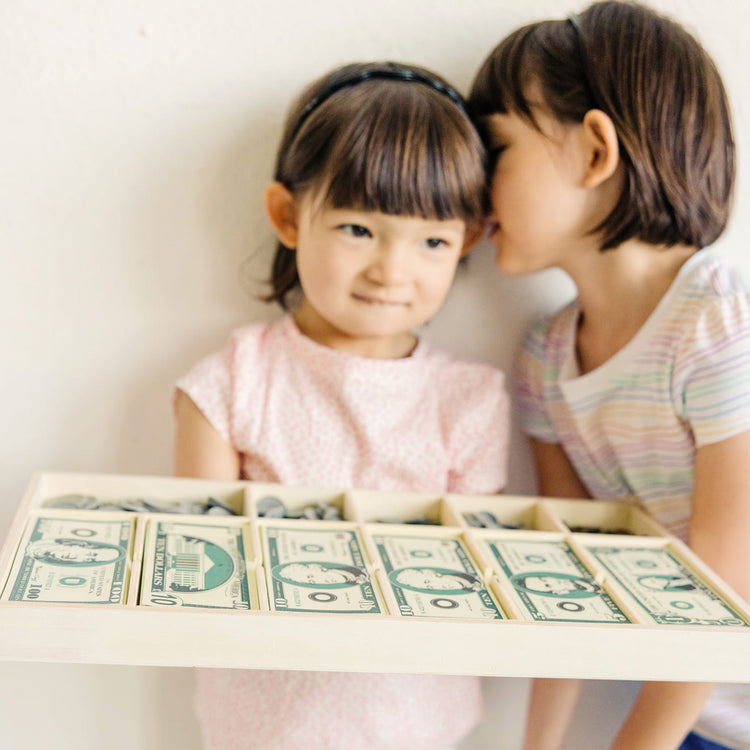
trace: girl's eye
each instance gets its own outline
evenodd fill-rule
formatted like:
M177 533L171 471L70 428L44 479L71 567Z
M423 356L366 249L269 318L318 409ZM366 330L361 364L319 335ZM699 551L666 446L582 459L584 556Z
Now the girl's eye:
M428 248L432 249L436 249L448 245L448 244L445 240L438 238L428 238L425 242Z
M364 226L353 224L342 224L339 228L346 234L352 237L359 238L366 237L370 237L371 235L370 231Z

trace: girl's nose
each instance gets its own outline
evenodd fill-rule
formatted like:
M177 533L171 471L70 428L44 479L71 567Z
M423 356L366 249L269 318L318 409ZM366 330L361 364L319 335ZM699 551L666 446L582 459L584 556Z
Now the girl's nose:
M376 255L367 270L367 277L375 283L383 285L391 285L401 283L408 279L409 273L408 253L405 248L394 245L379 247Z

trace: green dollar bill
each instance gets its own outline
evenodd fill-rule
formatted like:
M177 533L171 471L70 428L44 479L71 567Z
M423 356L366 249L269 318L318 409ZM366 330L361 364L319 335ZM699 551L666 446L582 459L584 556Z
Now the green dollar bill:
M499 619L504 616L484 584L469 555L458 539L447 537L411 536L376 534L373 539L391 589L396 599L400 613L404 616L419 616L482 619Z
M140 604L145 605L244 610L258 607L251 594L255 587L250 586L245 555L244 534L245 523L240 522L208 523L150 520L146 535Z
M507 578L521 603L534 621L546 621L614 623L625 623L630 621L612 599L599 585L565 541L561 540L533 540L525 539L513 540L504 538L490 539L485 538L484 542L492 555L493 566L498 573Z
M3 598L15 601L54 602L95 604L122 604L126 599L130 566L134 519L93 519L89 517L72 516L59 517L44 514L29 519Z
M588 549L618 583L628 591L642 610L657 624L680 624L718 626L747 626L746 622L708 586L665 547L620 547L587 545Z
M353 529L305 529L269 525L261 527L265 556L265 569L271 608L280 611L347 613L383 613L383 608L377 596L365 562L358 536Z

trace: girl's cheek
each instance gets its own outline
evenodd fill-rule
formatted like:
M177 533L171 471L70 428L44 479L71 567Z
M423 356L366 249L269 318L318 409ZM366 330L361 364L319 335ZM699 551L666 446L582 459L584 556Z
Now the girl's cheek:
M501 198L500 194L501 192L499 184L497 182L493 182L491 191L490 192L490 201L492 209L496 211L500 208Z

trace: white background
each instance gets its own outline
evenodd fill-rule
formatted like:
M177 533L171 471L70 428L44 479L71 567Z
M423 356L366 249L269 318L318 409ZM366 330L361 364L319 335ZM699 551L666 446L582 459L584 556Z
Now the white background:
M252 299L270 263L271 239L259 202L270 174L280 126L288 103L309 80L336 65L356 60L394 59L432 67L465 91L484 56L510 28L536 18L562 16L585 5L564 0L117 0L1 0L0 5L0 253L0 351L5 362L0 369L3 427L0 437L0 536L4 533L32 472L43 470L169 474L171 470L171 383L202 355L220 345L234 325L279 313ZM9 748L199 750L200 743L191 709L191 670L4 663L0 683L0 747ZM425 334L434 341L510 369L520 334L532 315L558 306L572 294L567 279L553 272L533 279L504 279L494 268L490 246L479 246L444 309ZM684 21L710 49L723 72L733 104L740 151L740 176L734 220L720 247L748 277L750 267L741 238L748 234L748 167L742 148L750 142L749 85L750 5L724 0L662 0L654 4ZM490 720L463 747L514 750L518 745L527 685L526 680L487 680ZM570 748L602 748L635 694L633 684L604 683L589 689ZM533 493L528 453L516 430L509 492Z

